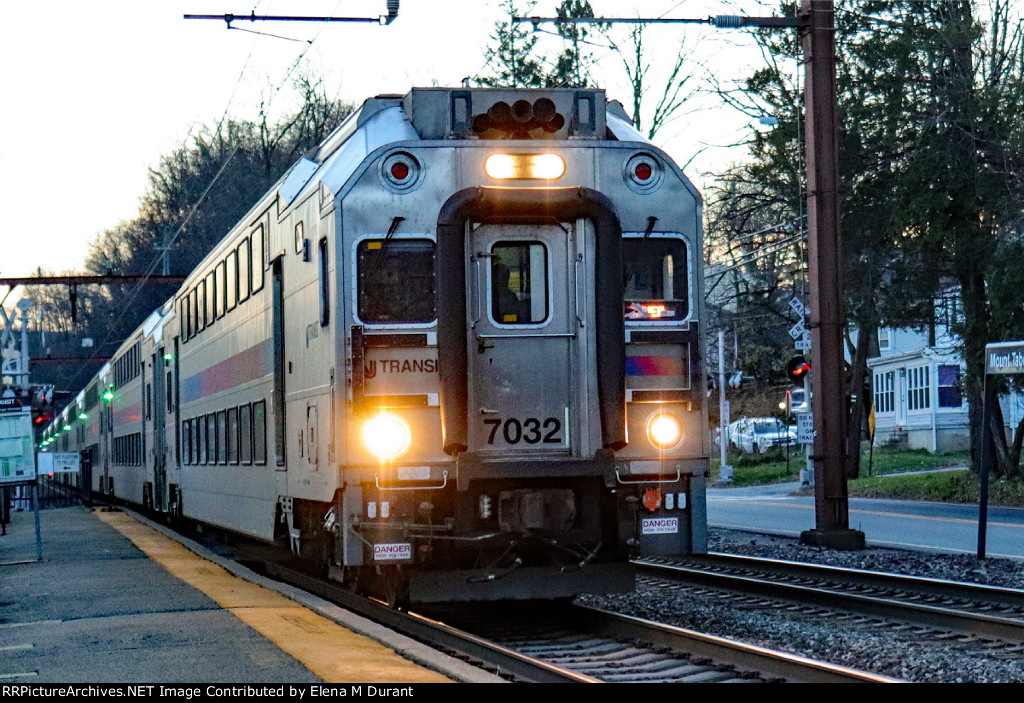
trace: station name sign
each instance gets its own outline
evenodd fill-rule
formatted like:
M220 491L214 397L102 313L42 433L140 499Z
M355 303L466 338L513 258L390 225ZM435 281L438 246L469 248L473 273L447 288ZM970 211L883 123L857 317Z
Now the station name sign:
M1024 341L996 343L986 345L986 374L1013 374L1024 373Z
M6 398L0 398L0 412L11 411L28 411L31 406L31 400L18 397L10 397Z

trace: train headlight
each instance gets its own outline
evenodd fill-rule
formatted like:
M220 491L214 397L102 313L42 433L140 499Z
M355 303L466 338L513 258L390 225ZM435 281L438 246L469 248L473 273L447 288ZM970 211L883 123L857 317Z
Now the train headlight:
M678 418L669 413L663 412L653 416L647 423L647 435L651 442L660 449L667 449L673 447L679 443L682 437L682 426Z
M382 413L367 420L362 427L362 438L365 448L382 461L392 460L403 454L409 447L411 443L411 432L407 423L400 417L391 413Z
M554 180L560 178L565 173L565 162L558 154L493 154L485 161L485 171L489 177L497 180L524 179Z

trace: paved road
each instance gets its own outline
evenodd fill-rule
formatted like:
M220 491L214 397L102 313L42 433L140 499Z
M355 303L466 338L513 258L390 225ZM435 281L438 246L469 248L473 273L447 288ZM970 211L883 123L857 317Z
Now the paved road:
M958 553L976 554L978 544L978 505L856 498L849 498L849 526L864 532L869 545ZM764 533L798 536L801 532L815 527L814 497L792 495L802 487L797 482L744 488L708 488L707 507L709 525ZM988 514L986 556L1024 560L1024 509L990 507Z

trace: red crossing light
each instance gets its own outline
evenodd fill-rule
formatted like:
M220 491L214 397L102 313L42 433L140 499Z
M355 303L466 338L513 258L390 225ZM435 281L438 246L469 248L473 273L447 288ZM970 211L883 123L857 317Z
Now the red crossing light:
M810 371L811 367L810 363L802 356L795 356L788 361L787 366L787 376L792 380L801 380Z

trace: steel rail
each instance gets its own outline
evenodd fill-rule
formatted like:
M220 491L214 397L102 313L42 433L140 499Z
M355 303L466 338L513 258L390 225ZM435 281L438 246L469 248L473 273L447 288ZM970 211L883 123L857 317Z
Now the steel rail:
M905 622L968 635L993 638L1015 644L1024 643L1024 620L974 612L951 605L929 605L901 600L896 594L876 595L844 592L823 586L814 586L780 582L763 576L726 574L712 571L709 563L700 568L645 562L638 562L638 575L644 574L658 579L688 583L738 593L772 598L805 605L813 605ZM836 579L836 567L816 572L817 579ZM890 583L889 590L909 590L909 586L896 587L895 583L908 584L914 581L901 578ZM814 572L812 565L801 565L801 572L805 577ZM873 578L880 579L887 575L879 574ZM968 589L973 593L980 593L976 590ZM965 599L962 593L958 600Z
M688 558L693 562L738 569L747 568L759 571L776 573L784 576L814 578L829 578L865 587L905 590L945 599L970 599L981 600L1007 608L1019 609L1024 614L1024 589L1012 588L926 577L843 567L719 553L711 553Z
M790 682L835 683L866 682L894 682L898 680L747 644L585 606L570 605L565 607L566 618L581 631L621 641L634 640L669 649L695 657L705 657L714 660L715 664L755 672L763 677L780 679ZM453 652L485 664L520 681L547 683L603 683L601 678L544 661L542 657L531 656L423 615L397 610L380 601L359 596L343 587L272 561L263 561L261 570L269 576L315 594L396 631L446 651Z
M664 624L581 605L574 605L572 615L582 628L604 635L620 638L625 637L713 659L717 662L782 678L788 682L813 683L899 683L898 679L815 660Z
M358 595L342 587L277 563L265 561L262 570L269 576L310 592L400 633L447 651L453 651L494 668L501 674L509 674L519 681L542 683L602 683L598 679L570 671L514 651L440 622L417 614L394 609L384 603Z

